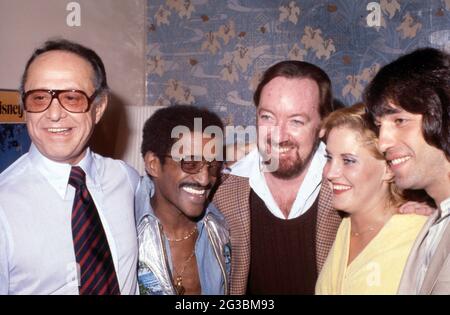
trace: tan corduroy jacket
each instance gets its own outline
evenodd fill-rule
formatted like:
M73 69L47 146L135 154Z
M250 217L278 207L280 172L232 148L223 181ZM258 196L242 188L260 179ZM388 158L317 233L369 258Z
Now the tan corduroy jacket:
M245 294L246 290L250 263L250 207L249 203L250 189L248 178L229 175L223 181L215 193L213 201L224 215L230 229L230 234L232 255L230 293L236 295L241 294ZM316 260L318 273L320 271L324 263L334 241L341 219L337 212L332 207L332 193L328 185L322 185L319 197L316 232Z

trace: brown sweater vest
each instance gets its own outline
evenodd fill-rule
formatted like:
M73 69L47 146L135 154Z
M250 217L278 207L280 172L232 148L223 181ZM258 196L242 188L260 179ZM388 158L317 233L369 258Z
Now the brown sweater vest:
M247 294L314 294L315 285L317 278L317 273L315 251L315 239L318 198L308 211L299 217L289 220L280 219L274 216L267 208L265 204L252 190L250 194L251 228L251 258Z

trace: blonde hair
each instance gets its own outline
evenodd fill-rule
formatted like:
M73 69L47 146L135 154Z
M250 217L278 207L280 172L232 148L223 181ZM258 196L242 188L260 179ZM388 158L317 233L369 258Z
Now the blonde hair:
M329 114L324 120L322 124L322 131L323 137L326 143L331 130L340 127L345 127L355 131L360 135L363 144L372 154L376 159L386 161L383 154L378 149L378 139L376 134L369 126L366 116L365 105L361 103L358 103L352 106L339 109ZM388 182L389 188L389 197L391 204L397 207L404 203L405 200L401 191L395 184L393 180Z

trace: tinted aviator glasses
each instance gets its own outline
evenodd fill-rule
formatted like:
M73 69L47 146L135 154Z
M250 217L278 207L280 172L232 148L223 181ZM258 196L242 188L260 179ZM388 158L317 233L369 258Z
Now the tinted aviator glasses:
M57 98L62 107L69 112L74 113L84 113L89 111L91 105L97 95L98 91L95 91L90 97L84 92L80 90L55 90L38 89L34 90L30 90L23 95L23 101L24 107L27 112L36 113L42 112L48 109L54 98Z
M199 173L202 168L206 165L208 166L208 171L209 175L214 176L218 176L222 170L223 162L215 160L208 161L202 158L191 156L180 159L175 159L170 155L165 155L181 165L182 170L186 173L191 174L195 174Z

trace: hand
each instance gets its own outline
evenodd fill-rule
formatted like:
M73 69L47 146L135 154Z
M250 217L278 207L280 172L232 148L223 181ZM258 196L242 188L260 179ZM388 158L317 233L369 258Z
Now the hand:
M429 206L425 203L421 203L413 201L409 201L399 207L399 213L404 214L415 214L427 216L431 215L436 209Z

